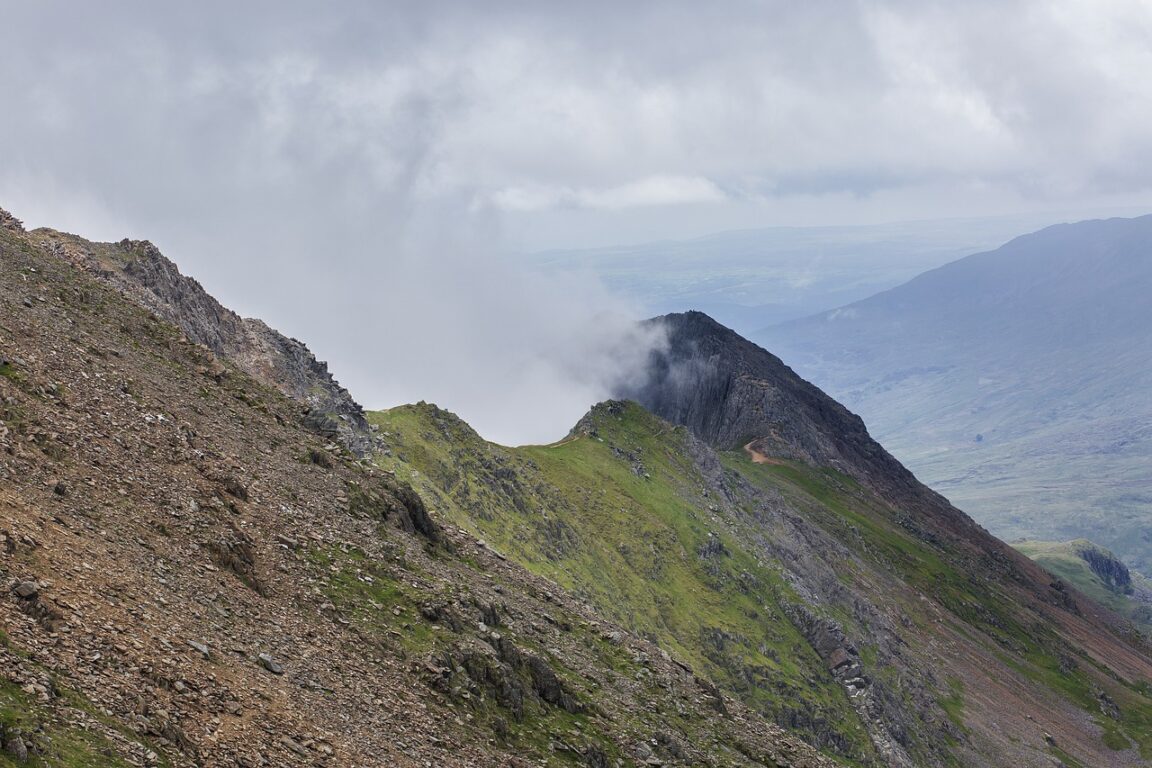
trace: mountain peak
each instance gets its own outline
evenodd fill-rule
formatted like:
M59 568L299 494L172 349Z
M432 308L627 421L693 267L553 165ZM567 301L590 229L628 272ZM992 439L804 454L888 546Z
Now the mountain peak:
M663 419L686 426L706 442L724 451L743 448L763 456L794 460L832 468L883 490L920 497L933 494L871 438L861 419L794 372L775 356L701 312L691 311L651 319L666 329L668 345L653 352L641 378L623 387L617 396L634 400Z

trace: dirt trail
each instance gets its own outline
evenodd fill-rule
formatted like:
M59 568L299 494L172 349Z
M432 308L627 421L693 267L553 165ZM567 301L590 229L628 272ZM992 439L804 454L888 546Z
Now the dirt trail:
M747 452L754 463L760 464L785 465L784 461L771 457L765 455L757 451L752 447L755 441L752 441L742 447Z

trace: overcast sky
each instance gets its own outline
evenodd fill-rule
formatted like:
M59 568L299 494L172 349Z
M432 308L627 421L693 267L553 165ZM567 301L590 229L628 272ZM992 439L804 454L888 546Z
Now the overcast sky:
M27 221L102 239L149 238L226 303L307 341L368 407L424 398L457 409L489 436L508 441L556 438L604 388L601 372L621 364L618 337L634 310L589 282L556 286L516 272L500 255L509 251L691 236L732 227L849 223L1149 205L1152 180L1152 4L1145 0L694 2L114 2L0 1L0 205Z

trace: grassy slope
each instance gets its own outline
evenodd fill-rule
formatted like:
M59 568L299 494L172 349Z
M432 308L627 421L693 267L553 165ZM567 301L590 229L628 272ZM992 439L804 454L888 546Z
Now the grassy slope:
M1048 571L1069 583L1089 597L1113 611L1134 621L1146 631L1152 631L1152 612L1148 605L1118 592L1107 585L1089 566L1076 550L1077 541L1057 542L1029 540L1014 542L1012 546L1042 566ZM1137 574L1133 574L1133 581L1139 592L1148 592L1147 582Z
M978 629L989 646L1006 666L1091 714L1101 730L1101 739L1110 750L1135 749L1144 761L1152 758L1152 688L1147 681L1126 681L1069 647L1051 626L1038 622L995 585L963 572L914 537L884 521L884 513L860 504L861 498L844 492L854 481L835 472L793 465L754 465L742 457L729 456L728 461L745 464L748 471L775 476L794 488L796 501L806 495L820 503L805 507L827 529L847 541L848 532L863 531L871 549L870 559L894 570L906 583L935 597L960 621L962 634ZM948 681L953 693L940 701L950 718L958 719L963 707L963 692L953 679ZM1102 715L1102 693L1120 708L1117 717ZM912 617L918 617L915 605L902 606ZM1055 754L1071 764L1069 754Z
M587 600L617 622L650 639L779 722L799 727L807 736L846 757L870 761L874 752L853 710L804 638L774 607L790 592L775 568L759 563L712 519L703 481L684 452L685 431L671 428L632 405L620 419L601 414L598 437L583 436L556 445L506 449L485 443L458 419L432 406L416 405L370 415L393 447L394 458L380 460L438 502L441 514L482 537L496 549ZM711 539L728 554L701 558Z
M796 600L776 563L759 561L751 544L759 533L736 518L718 519L694 463L685 454L685 434L631 405L618 414L594 411L594 432L554 445L507 449L487 444L451 414L423 404L370 415L392 447L392 455L379 460L436 499L443 516L487 539L498 550L578 594L620 622L649 637L752 704L856 760L875 758L854 712L806 642L779 612L781 602ZM1140 683L1123 682L1082 655L1070 660L1064 640L965 556L918 538L895 521L890 510L839 473L790 463L754 464L742 453L721 456L726 472L780 497L846 546L863 555L865 566L848 562L829 564L843 582L887 577L902 585L885 596L926 633L930 622L914 593L929 594L951 613L950 627L974 640L1020 676L1085 710L1096 720L1108 749L1136 747L1145 758L1152 757L1152 705ZM963 684L948 678L937 696L943 714L963 729ZM827 605L823 611L866 638L849 614ZM1121 706L1118 718L1101 716L1101 692ZM699 556L712 537L727 554L709 559ZM901 670L878 668L873 673L898 679ZM861 656L867 661L876 649L862 647Z
M63 688L53 692L50 702L8 681L0 681L0 767L15 766L59 766L63 768L120 768L128 764L112 756L111 745L105 736L85 722L102 717L95 706L80 694ZM20 762L4 748L2 743L19 735L31 753L27 762ZM0 663L14 664L16 660L9 656L8 638L0 629ZM140 744L141 737L128 733L127 740Z

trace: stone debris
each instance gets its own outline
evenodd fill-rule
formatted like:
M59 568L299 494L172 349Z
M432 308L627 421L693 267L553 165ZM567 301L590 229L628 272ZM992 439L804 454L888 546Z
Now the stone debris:
M270 655L266 653L262 653L258 655L258 660L263 667L274 675L283 675L285 670L283 666Z
M29 759L29 750L23 739L20 735L13 735L4 741L3 747L5 752L17 763L26 763Z
M211 653L209 647L205 644L192 640L186 641L188 645L200 653L206 658L210 657Z

